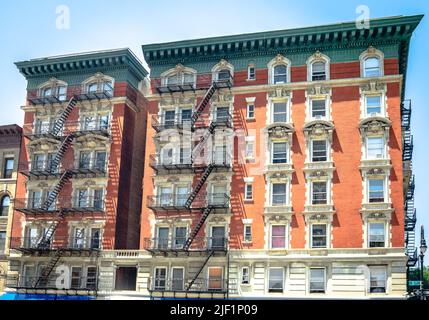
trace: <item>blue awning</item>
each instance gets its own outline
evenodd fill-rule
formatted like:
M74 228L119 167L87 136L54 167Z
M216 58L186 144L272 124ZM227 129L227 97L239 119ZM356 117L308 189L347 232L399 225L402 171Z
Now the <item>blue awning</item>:
M41 294L30 294L10 293L5 293L1 295L0 296L0 300L92 300L95 298L93 297L88 296L68 295L63 295Z

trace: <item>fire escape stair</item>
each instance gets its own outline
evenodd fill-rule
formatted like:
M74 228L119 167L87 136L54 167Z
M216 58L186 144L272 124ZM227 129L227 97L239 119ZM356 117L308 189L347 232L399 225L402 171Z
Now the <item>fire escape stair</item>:
M44 203L42 209L44 210L48 210L54 202L60 192L64 186L70 179L72 175L70 171L65 171L60 178L58 182L55 186L52 192L49 193L48 197Z
M54 135L58 135L63 127L68 117L76 105L77 104L77 100L74 95L69 101L66 108L64 110L59 118L55 123L54 127L53 128L53 133Z
M199 157L201 151L206 144L211 135L213 134L215 129L217 125L217 122L213 121L210 125L209 127L201 138L196 146L193 150L193 156L192 154L193 159L195 159Z
M205 108L211 99L214 93L217 89L217 87L215 83L213 83L210 88L209 88L201 101L197 107L191 118L191 123L193 127L194 125Z
M214 254L214 251L211 251L209 255L208 255L200 268L191 281L188 285L186 290L189 292L195 282L196 281L203 270L204 268L207 264L210 259Z
M213 170L214 169L214 165L213 164L209 164L205 169L199 181L198 182L196 187L195 187L185 203L185 207L190 208L194 200L203 186L206 181Z
M196 236L205 222L207 218L212 211L213 210L213 206L209 206L205 208L204 208L201 215L200 219L197 224L192 231L190 235L187 239L185 243L183 248L185 251L189 250L189 249L193 242Z
M47 283L48 283L50 274L51 274L58 262L61 258L63 254L63 250L57 250L54 255L50 260L48 264L43 270L42 274L38 278L34 285L34 288L42 287L42 288L46 287Z

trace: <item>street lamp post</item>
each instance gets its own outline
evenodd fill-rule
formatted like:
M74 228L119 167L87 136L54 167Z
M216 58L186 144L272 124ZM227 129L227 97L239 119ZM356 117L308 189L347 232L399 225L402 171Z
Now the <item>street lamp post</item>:
M424 256L426 252L427 248L426 242L424 238L424 227L422 224L421 229L421 234L420 253L420 278L421 282L420 285L420 290L421 300L424 300L423 284L424 280Z

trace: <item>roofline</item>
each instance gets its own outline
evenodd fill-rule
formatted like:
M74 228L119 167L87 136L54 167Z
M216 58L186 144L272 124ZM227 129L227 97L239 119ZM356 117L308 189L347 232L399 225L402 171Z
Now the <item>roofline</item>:
M104 66L111 66L128 65L138 77L142 79L147 76L148 72L144 67L139 58L128 48L123 48L121 49L114 49L110 50L94 51L79 53L62 55L40 58L17 62L15 64L21 73L26 77L39 76L57 73L63 73L67 71Z
M352 30L356 29L356 21L348 21L350 22L345 22L314 26L268 31L220 36L194 39L160 43L155 43L142 45L142 50L167 49L172 49L181 47L212 44L223 42L265 39L268 35L270 37L281 36L298 36L312 33L329 32ZM386 17L370 19L370 23L375 23L375 27L380 27L390 25L400 21L400 24L413 23L417 25L424 16L422 13L418 15L406 16L401 15L397 16Z

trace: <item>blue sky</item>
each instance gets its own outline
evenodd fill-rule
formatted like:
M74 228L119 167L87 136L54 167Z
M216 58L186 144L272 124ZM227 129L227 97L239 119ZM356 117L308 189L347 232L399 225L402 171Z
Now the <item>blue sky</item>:
M355 20L357 5L368 5L371 18L396 15L429 14L429 1L415 0L402 1L396 0L356 1L352 0L326 1L228 0L207 1L197 0L166 0L160 1L132 0L110 1L102 0L22 0L18 1L0 1L0 38L2 45L0 52L0 95L2 102L0 116L0 124L16 123L22 125L23 113L18 107L25 103L25 80L16 69L13 62L47 56L85 51L129 47L142 59L141 45L147 43L171 41L194 38L253 32L276 29L282 29ZM412 123L415 142L414 165L417 185L415 194L419 220L418 225L423 224L427 225L426 238L429 238L429 193L424 181L429 181L429 172L425 166L429 153L425 132L429 115L429 108L425 103L424 93L427 89L424 84L429 73L428 64L425 64L429 55L429 17L425 17L413 36L410 53L407 80L406 97L413 100L413 114ZM70 30L56 29L56 8L60 5L67 5L70 10Z

